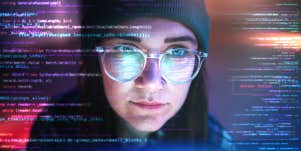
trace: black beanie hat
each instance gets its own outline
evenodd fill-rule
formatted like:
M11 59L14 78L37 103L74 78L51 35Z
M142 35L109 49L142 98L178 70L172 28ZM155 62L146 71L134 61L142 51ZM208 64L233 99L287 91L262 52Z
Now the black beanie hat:
M204 2L203 0L98 0L92 1L84 0L83 2L84 6L92 6L90 7L85 7L84 12L83 21L83 25L113 25L131 19L141 17L156 17L170 19L181 23L193 31L197 38L198 44L200 49L205 52L208 52L209 38L209 19Z

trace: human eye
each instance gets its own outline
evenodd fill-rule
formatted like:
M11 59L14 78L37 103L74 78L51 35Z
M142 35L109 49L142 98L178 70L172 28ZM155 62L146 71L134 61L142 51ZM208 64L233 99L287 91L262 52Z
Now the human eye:
M168 55L172 56L173 57L184 57L188 55L189 51L185 48L170 48L168 51Z
M115 46L114 45L113 49L118 51L121 52L126 52L124 53L129 52L127 53L132 52L136 52L137 51L137 47L133 45L127 44L119 44Z
M111 51L107 53L107 58L111 58L111 60L113 60L112 58L118 59L120 61L127 62L135 60L141 60L141 53L137 47L133 45L129 44L118 44L111 47Z

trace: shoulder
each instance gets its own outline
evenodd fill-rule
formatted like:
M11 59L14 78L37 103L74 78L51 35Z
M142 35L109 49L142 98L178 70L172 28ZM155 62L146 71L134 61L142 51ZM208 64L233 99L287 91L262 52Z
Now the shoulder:
M216 120L216 119L213 115L209 114L208 116L207 139L207 143L213 145L214 145L227 151L235 151L235 147L233 143L232 137L228 132L221 124L220 122Z
M44 102L45 107L42 112L39 113L33 124L31 128L30 134L30 138L26 148L31 151L32 150L36 150L45 149L51 146L52 145L51 141L53 141L59 136L61 136L61 133L59 131L60 128L69 128L66 126L73 126L72 122L68 122L66 118L66 120L64 120L60 117L68 117L65 115L67 115L71 112L72 112L70 107L69 107L64 104L68 104L76 102L75 100L77 100L79 96L79 92L78 88L74 88L72 89L55 96L53 96L49 102L45 103ZM47 142L44 141L49 141Z

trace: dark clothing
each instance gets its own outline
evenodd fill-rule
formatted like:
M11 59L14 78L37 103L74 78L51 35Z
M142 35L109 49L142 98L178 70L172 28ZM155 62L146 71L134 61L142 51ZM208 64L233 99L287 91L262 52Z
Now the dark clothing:
M156 132L152 133L148 139L118 137L116 133L116 125L105 125L106 119L98 115L79 109L80 108L84 108L85 105L78 102L79 96L79 89L75 89L68 93L67 93L62 97L52 99L57 101L49 102L45 112L40 113L33 126L31 132L30 140L27 146L27 151L32 151L41 150L45 151L52 150L65 150L63 151L72 150L86 150L147 150L203 150L235 150L231 142L231 137L212 116L208 116L208 136L206 141L201 141L197 144L189 142L190 141L185 142L185 138L180 140L174 139L171 142L169 139L165 139L166 130L162 129ZM184 134L186 130L182 130Z

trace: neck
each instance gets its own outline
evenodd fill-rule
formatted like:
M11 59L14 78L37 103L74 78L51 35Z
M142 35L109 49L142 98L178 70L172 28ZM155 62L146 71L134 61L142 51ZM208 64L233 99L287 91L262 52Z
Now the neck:
M144 139L148 138L148 137L150 134L150 132L145 132L139 131L134 128L128 123L122 119L119 120L119 125L118 132L119 136L123 137L134 138L139 138Z

